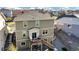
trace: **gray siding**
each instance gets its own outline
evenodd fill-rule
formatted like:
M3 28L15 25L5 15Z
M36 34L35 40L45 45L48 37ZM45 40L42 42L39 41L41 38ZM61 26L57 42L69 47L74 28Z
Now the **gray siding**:
M15 41L18 43L16 43L17 49L23 48L25 48L29 47L30 44L28 40L19 40ZM21 45L22 42L25 42L25 45Z
M28 29L35 27L35 21L28 21Z
M44 21L40 21L40 28L46 28L53 27L53 20L46 20L48 21L42 20Z
M25 41L23 42L26 42L26 45L22 47L25 47L26 46L27 48L29 43L26 41L30 39L29 38L28 34L29 36L28 31L29 29L34 28L36 27L36 23L35 25L36 21L25 21L27 22L23 21L25 22L18 21L20 22L15 22L16 24L16 40L17 44L16 42L17 48L22 48L21 43L21 42ZM50 43L53 39L54 33L54 29L53 25L54 21L52 20L39 20L40 25L39 23L40 27L39 25L40 35L41 38L44 38L47 39ZM24 31L26 31L26 38L24 39L23 40L22 33ZM45 35L43 34L43 30L48 30L47 34ZM25 27L22 25L26 24L28 26Z
M20 21L15 23L16 25L16 30L22 30L23 28L23 22Z

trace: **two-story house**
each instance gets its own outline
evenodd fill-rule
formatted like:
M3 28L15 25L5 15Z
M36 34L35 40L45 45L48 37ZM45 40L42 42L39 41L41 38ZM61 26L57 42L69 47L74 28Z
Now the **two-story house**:
M39 40L43 39L51 44L53 43L51 42L55 39L53 39L54 35L54 24L53 26L54 22L53 16L52 18L48 12L44 13L37 11L29 11L26 13L22 13L24 14L19 15L14 19L16 26L16 45L17 49L26 48L31 46L30 43L31 40L33 43L33 40Z

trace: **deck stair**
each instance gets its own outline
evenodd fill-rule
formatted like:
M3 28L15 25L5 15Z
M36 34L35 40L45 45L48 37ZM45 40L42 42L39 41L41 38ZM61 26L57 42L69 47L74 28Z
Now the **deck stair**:
M42 46L43 44L48 47L48 48L53 49L53 45L47 41L43 40L45 39L41 39L39 40L35 40L31 41L31 49L32 51L32 46L35 45L41 45L41 49L42 51Z

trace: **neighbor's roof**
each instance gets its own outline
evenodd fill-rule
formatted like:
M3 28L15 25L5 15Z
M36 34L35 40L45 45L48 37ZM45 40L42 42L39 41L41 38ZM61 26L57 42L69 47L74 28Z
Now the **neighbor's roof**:
M62 15L64 16L60 16L56 19L64 18L62 17L66 17L69 18L67 17L72 18L70 17L75 18L77 17L74 15Z
M79 18L77 18L77 17L73 15L74 16L71 15L67 16L69 15L65 16L64 16L60 18L55 22L58 23L62 23L60 24L64 23L69 24L74 24L79 25Z
M23 13L23 14L17 16L14 20L15 21L24 21L37 20L44 20L53 19L53 17L51 17L49 13L44 13L44 14L40 12L36 11L28 11L27 13Z
M79 14L73 14L78 18L79 18Z

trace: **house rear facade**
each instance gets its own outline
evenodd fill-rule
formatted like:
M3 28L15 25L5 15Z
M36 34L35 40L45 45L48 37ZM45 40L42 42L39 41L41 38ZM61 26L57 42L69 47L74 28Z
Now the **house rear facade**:
M29 48L28 47L30 48L30 43L29 41L40 39L43 39L49 42L49 43L53 43L52 42L54 39L53 40L54 36L54 24L53 26L54 22L53 16L52 18L49 13L41 13L37 11L30 11L21 15L19 15L15 18L14 22L15 20L16 28L16 45L17 49L25 48Z

